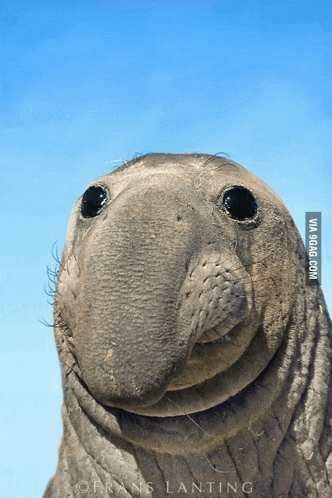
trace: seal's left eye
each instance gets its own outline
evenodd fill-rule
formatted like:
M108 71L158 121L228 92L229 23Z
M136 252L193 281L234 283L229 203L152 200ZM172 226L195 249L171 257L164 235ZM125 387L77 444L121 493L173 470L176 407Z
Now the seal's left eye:
M234 186L229 188L221 195L220 200L220 204L224 209L230 216L230 217L239 221L249 220L254 218L257 212L257 204L255 199L251 192L246 188L242 186Z
M107 200L107 192L105 188L100 186L90 186L85 192L82 197L81 210L82 216L85 218L90 218L94 217L99 214L102 210Z

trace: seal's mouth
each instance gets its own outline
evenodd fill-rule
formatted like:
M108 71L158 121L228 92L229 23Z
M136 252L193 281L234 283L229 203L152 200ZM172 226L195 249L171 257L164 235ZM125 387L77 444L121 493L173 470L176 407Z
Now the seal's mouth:
M143 404L140 399L125 398L121 400L115 400L112 395L99 400L104 406L115 407L137 415L157 417L173 417L190 414L206 410L223 402L238 392L240 388L239 384L247 385L247 378L244 372L239 377L239 372L244 371L241 364L245 359L252 340L257 330L257 318L254 308L244 317L239 315L235 318L226 317L214 326L208 325L196 339L185 366L168 384L156 399L145 399ZM85 382L85 376L81 369L75 350L75 341L67 328L62 330L62 335L66 335L66 342L78 366L79 377ZM146 381L146 388L150 393L145 377L131 376L129 364L127 381L139 389L142 383ZM88 387L92 395L99 399L92 385ZM252 366L250 361L250 370Z
M233 326L229 325L228 327L224 322L222 322L216 326L204 331L202 335L196 340L196 344L208 344L221 343L229 341L231 337L227 334L232 330Z
M186 366L179 376L170 382L163 396L155 404L126 408L127 411L140 415L156 417L173 417L192 414L209 409L227 400L239 392L260 373L262 366L259 361L253 366L251 348L259 348L260 328L257 324L257 320L253 317L246 320L229 329L223 328L224 335L220 336L220 331L215 328L204 332L199 340L194 346Z

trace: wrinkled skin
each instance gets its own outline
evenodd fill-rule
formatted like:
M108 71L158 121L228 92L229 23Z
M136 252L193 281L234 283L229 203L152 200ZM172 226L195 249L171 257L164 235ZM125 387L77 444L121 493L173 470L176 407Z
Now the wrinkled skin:
M196 496L198 489L207 496L304 497L331 497L331 435L330 396L331 326L319 285L309 285L306 276L307 257L294 223L282 202L270 188L241 166L223 158L198 154L184 155L150 154L134 160L94 182L76 205L71 216L61 263L54 306L56 342L60 359L64 394L63 418L64 432L60 448L58 468L43 497L110 496L137 497Z

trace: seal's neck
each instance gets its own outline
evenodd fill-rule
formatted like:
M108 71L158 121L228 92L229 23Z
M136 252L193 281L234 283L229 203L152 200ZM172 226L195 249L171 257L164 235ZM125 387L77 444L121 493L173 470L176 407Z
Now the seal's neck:
M194 497L200 494L214 498L231 495L243 497L248 496L273 498L289 494L291 489L303 480L303 476L310 466L319 480L326 481L326 471L321 469L322 454L318 451L305 457L304 453L295 442L298 437L297 429L292 421L295 413L287 409L285 398L277 400L269 409L262 420L248 423L245 428L213 450L203 455L180 456L148 450L107 432L93 421L84 411L76 407L76 414L64 407L63 413L64 427L62 460L66 466L73 496L80 496L83 490L91 492L88 496L104 497L109 496L144 498L163 498L169 495L183 498ZM301 406L297 408L301 417Z

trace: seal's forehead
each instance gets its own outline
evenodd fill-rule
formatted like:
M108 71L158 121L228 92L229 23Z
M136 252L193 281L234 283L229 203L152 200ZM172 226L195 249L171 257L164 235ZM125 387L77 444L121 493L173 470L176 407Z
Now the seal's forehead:
M134 178L138 179L157 174L167 175L172 173L180 178L195 180L198 178L207 178L215 172L220 171L220 176L227 174L227 171L238 170L246 171L246 169L234 162L224 157L214 156L199 153L187 154L152 153L135 158L130 161L123 164L109 174L97 179L96 182L101 181L109 181L113 184L121 181L125 179L129 180Z
M237 163L223 156L198 153L186 154L152 153L132 159L125 163L109 174L95 180L92 184L105 184L114 189L114 193L134 184L141 180L158 183L160 176L173 178L173 183L169 181L169 186L184 182L207 194L211 198L217 197L224 188L234 185L238 185L248 188L256 196L262 200L264 199L281 207L283 203L276 193L264 182L250 171Z
M153 153L138 157L122 165L109 174L95 180L92 184L104 184L116 190L128 187L142 180L152 185L154 183L159 184L162 177L165 185L172 189L172 184L182 183L193 186L199 185L203 191L211 191L210 186L214 184L218 187L219 183L230 177L232 170L241 170L245 173L246 169L223 157L218 157L200 153L186 154Z
M199 153L181 154L159 153L151 153L143 156L136 157L130 161L123 164L113 172L110 174L117 174L130 169L132 170L144 167L151 169L155 169L161 167L171 169L172 167L183 168L189 171L192 169L197 170L204 169L208 170L223 166L227 166L237 167L238 165L224 157L216 155L211 155Z

